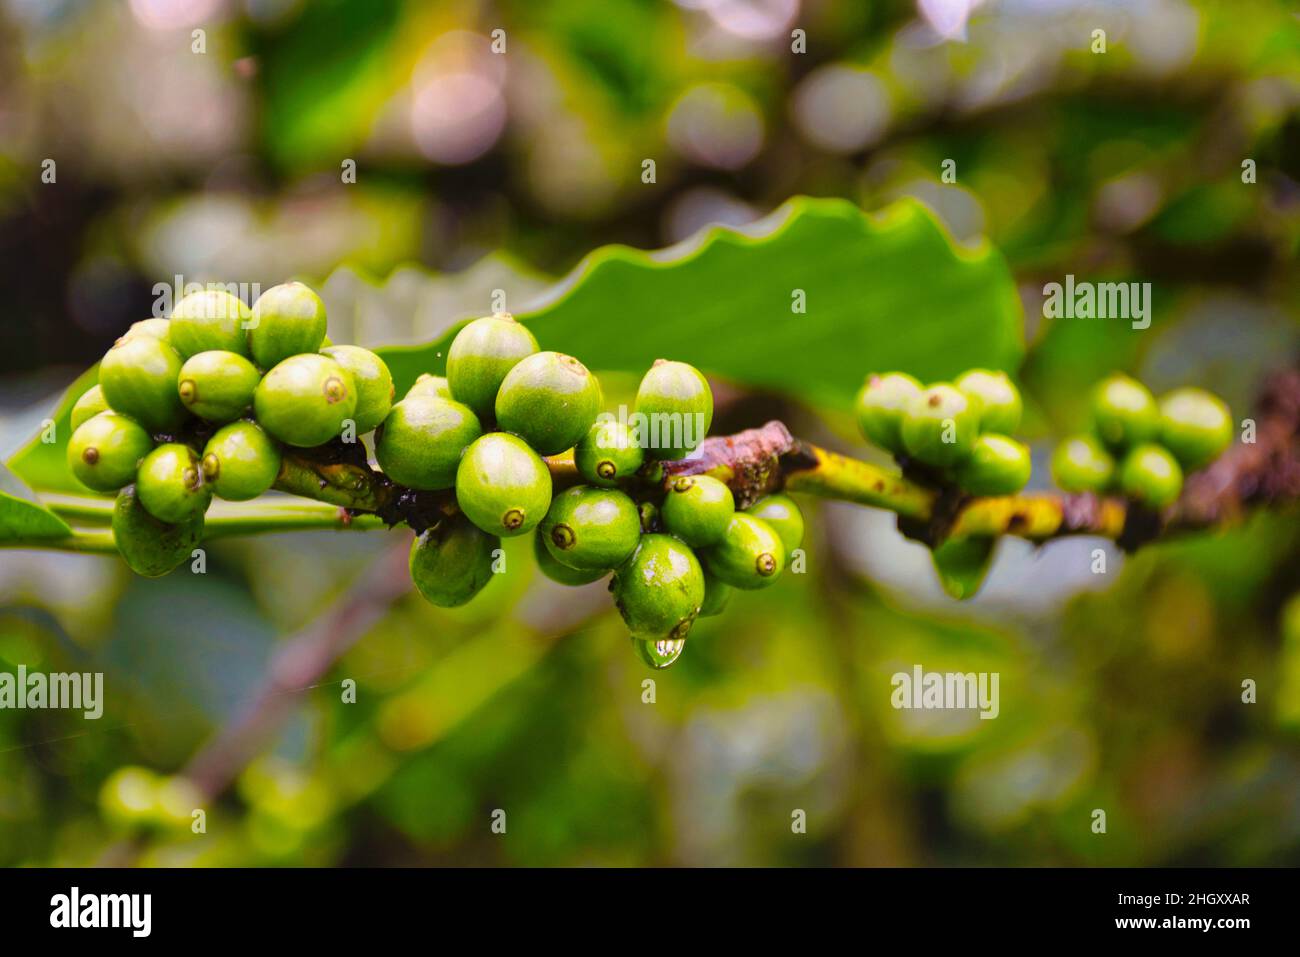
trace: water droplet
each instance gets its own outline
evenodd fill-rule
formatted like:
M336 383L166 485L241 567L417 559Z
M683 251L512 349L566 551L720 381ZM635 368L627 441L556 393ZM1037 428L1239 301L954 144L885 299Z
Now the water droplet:
M669 667L680 657L684 648L685 638L669 638L647 639L639 638L634 636L632 640L634 648L639 658L650 667L659 670Z

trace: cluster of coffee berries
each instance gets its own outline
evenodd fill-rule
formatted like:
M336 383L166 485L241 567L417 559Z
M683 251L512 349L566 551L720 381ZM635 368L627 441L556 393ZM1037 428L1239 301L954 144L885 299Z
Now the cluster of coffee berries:
M1063 491L1100 493L1117 490L1130 499L1155 509L1174 503L1181 493L1184 473L1203 468L1220 456L1233 440L1233 423L1229 409L1219 397L1201 388L1189 387L1172 390L1158 401L1141 382L1117 373L1100 382L1092 394L1090 433L1068 438L1059 445L1053 454L1052 469L1056 483Z
M208 289L185 296L169 316L135 323L101 360L98 384L78 399L71 413L73 431L66 452L73 475L94 491L119 491L112 522L117 547L134 570L148 576L165 574L186 558L202 538L204 516L214 495L234 502L255 498L272 487L281 469L282 446L315 447L341 438L353 440L376 427L388 416L393 394L392 379L384 362L368 349L327 344L325 307L315 292L299 282L269 288L251 307L224 290Z
M457 509L416 538L410 556L410 573L421 594L434 605L456 606L471 600L491 578L501 538L533 533L536 562L547 577L566 586L583 585L612 574L610 589L640 657L654 668L666 667L678 658L695 618L721 612L733 588L758 589L774 582L803 538L803 518L788 496L772 494L740 512L728 485L708 474L666 476L661 462L685 458L697 449L711 425L714 398L701 372L682 362L658 360L640 382L633 414L623 420L602 412L603 394L596 378L577 358L540 349L531 332L504 313L471 321L455 337L447 354L446 377L424 375L392 409L376 434L376 461L391 479L410 488L432 491L454 489ZM569 457L582 482L556 491L546 456Z
M1031 461L1028 448L1011 437L1022 419L1022 401L1017 388L1005 373L978 369L967 371L952 383L938 383L924 386L912 376L899 372L870 375L857 395L855 410L859 426L866 439L904 462L918 473L957 487L970 494L986 496L1014 494L1024 487L1030 477Z

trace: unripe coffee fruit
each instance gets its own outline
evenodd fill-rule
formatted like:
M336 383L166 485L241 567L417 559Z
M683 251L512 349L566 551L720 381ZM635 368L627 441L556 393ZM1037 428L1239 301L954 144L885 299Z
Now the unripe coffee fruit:
M976 439L969 456L956 467L955 475L958 485L970 494L984 496L1010 495L1022 489L1028 482L1031 472L1031 459L1029 449L1021 443L1007 436L995 433L985 433Z
M580 570L607 570L622 564L637 547L641 536L640 517L635 503L621 491L587 486L576 486L565 490L554 497L539 529L549 551L558 562Z
M282 460L279 446L258 424L248 421L237 421L222 427L210 438L203 451L201 462L205 480L217 496L230 501L243 501L255 498L270 489L278 477Z
M490 433L476 440L466 449L457 470L455 486L458 503L467 516L484 531L506 537L521 535L536 527L546 515L551 499L552 483L550 473L545 463L521 438L504 433Z
M201 463L198 457L190 447L179 443L169 443L159 446L147 455L140 464L136 480L136 491L138 499L148 512L160 521L176 524L184 523L204 514L211 500L212 490L204 481Z
M616 571L611 587L618 608L633 637L652 640L679 640L685 638L698 613L704 598L704 574L699 562L690 548L670 535L644 535L631 558Z
M426 373L420 375L415 382L407 392L404 398L411 398L416 396L425 395L450 399L453 398L446 378Z
M248 359L236 353L221 351L209 351L196 354L184 362L179 375L177 390L182 402L191 413L213 423L226 423L238 418L251 406L261 375Z
M734 592L733 588L711 574L706 569L704 575L705 586L704 599L697 617L712 617L720 614L726 609Z
M99 385L95 385L85 392L76 402L70 412L71 426L74 431L82 424L101 412L109 410L109 406Z
M596 581L608 574L609 569L578 570L562 564L555 559L546 544L543 532L540 526L534 536L534 554L540 571L548 578L560 584L568 586L579 586Z
M295 355L316 352L321 349L326 336L327 318L324 303L312 289L299 281L272 286L258 298L251 311L247 337L249 349L254 360L262 369L269 369Z
M202 352L215 350L233 352L245 356L249 355L247 332L251 316L249 308L238 298L223 290L209 289L187 295L174 306L168 330L168 342L185 359Z
M115 545L125 561L135 573L145 577L157 577L167 574L192 557L192 552L203 542L204 518L202 513L195 514L179 524L164 523L153 516L140 503L134 486L127 486L119 494L115 502L111 522Z
M454 486L462 454L468 446L482 435L480 423L472 410L459 402L429 395L406 398L394 405L376 434L375 453L380 467L393 481L411 488L426 490L446 489Z
M1160 441L1179 461L1185 470L1194 470L1204 467L1224 452L1233 440L1233 423L1229 409L1219 397L1203 389L1188 387L1175 390L1162 397L1159 404L1160 428Z
M741 589L752 590L767 587L777 579L785 564L786 554L781 539L771 526L747 513L739 512L734 515L722 540L716 545L702 551L701 558L710 573L725 583Z
M788 560L796 549L800 547L805 531L805 523L800 508L790 496L782 493L774 493L759 499L747 509L746 513L765 522L777 533L781 540Z
M1162 508L1174 502L1181 493L1183 478L1182 471L1176 459L1163 447L1153 442L1133 448L1125 458L1120 468L1120 486L1126 496L1154 508Z
M113 410L129 416L154 433L172 431L185 420L187 413L176 389L182 363L181 357L168 343L149 336L136 336L119 340L106 354L101 362L99 373L99 383L105 399Z
M340 436L345 420L353 417L356 405L356 390L349 374L332 358L314 353L293 356L280 362L263 377L254 394L254 407L257 420L272 435L290 445L300 447L319 446Z
M409 567L412 580L423 597L432 604L441 607L456 607L466 604L478 594L493 577L494 551L500 548L500 539L479 529L461 514L445 518L415 539L410 552Z
M907 454L928 465L943 468L951 467L969 455L979 431L980 409L976 402L952 385L941 383L928 387L913 399L904 418L901 430L902 441Z
M856 396L855 415L860 429L866 439L878 447L893 454L903 453L901 430L903 420L911 403L921 392L923 387L915 378L903 372L870 375Z
M707 381L699 371L687 363L659 359L647 372L640 383L634 411L646 418L640 443L648 458L664 460L680 459L694 451L708 434L713 415L713 397Z
M1092 421L1093 431L1106 447L1114 451L1122 451L1156 438L1160 428L1158 409L1154 398L1144 385L1128 376L1116 373L1099 383L1092 393Z
M718 543L726 533L735 510L734 496L726 484L708 475L676 476L671 480L661 508L662 519L668 531L694 548L701 548Z
M1019 391L1005 372L980 369L973 369L962 374L954 383L957 388L980 405L980 431L1010 435L1019 427L1023 410L1022 400Z
M1070 493L1099 493L1105 491L1113 482L1116 468L1114 460L1098 439L1088 435L1069 437L1059 444L1053 454L1051 469L1058 488Z
M588 432L600 411L602 396L598 381L579 360L567 355L550 351L536 353L521 360L510 369L502 383L495 399L496 422L501 429L520 436L542 455L557 454L575 446Z
M132 482L140 462L153 448L153 439L145 429L127 416L111 411L105 411L80 424L69 439L66 455L69 467L79 481L95 491L114 491Z
M631 429L625 424L613 418L600 418L574 448L575 467L588 483L604 487L615 487L619 481L628 479L640 469L644 461L644 452L637 443Z
M448 350L446 369L448 384L454 398L473 409L480 419L490 419L495 413L495 403L498 391L508 372L522 359L537 352L539 347L531 332L505 313L473 320L457 334Z
M322 353L332 358L350 374L357 393L357 402L353 415L357 434L363 434L371 431L384 421L392 406L395 392L392 378L387 366L380 357L370 350L355 345L340 345L323 348Z

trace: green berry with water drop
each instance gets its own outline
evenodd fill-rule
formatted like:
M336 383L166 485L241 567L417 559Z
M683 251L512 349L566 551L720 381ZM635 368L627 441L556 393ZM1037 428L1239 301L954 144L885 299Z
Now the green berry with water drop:
M615 573L611 586L617 606L631 634L637 638L659 641L684 639L698 614L704 598L704 573L694 552L680 540L668 535L650 534L642 537L634 553Z

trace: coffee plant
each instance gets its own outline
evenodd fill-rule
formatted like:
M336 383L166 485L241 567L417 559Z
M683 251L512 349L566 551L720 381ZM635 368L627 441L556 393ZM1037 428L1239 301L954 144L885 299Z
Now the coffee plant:
M502 539L529 535L539 572L564 586L581 586L605 579L638 654L652 668L668 667L680 656L696 619L724 613L735 592L769 588L803 564L804 516L795 496L834 498L893 511L903 534L930 547L941 583L956 598L978 591L1000 535L1040 542L1066 534L1106 535L1130 550L1168 532L1216 524L1248 505L1291 498L1298 399L1293 376L1271 383L1256 416L1253 441L1232 446L1235 422L1223 400L1200 388L1179 388L1157 400L1144 385L1117 372L1094 388L1089 433L1068 438L1056 448L1051 469L1060 493L1023 493L1031 477L1031 451L1016 437L1025 407L1018 386L1003 369L976 367L928 384L908 372L861 369L853 411L862 437L895 460L893 467L851 458L796 438L777 420L733 435L711 435L715 398L706 377L691 362L648 356L630 415L611 412L598 379L578 357L543 348L530 325L502 311L462 324L434 363L427 350L389 355L402 361L400 377L376 351L328 340L326 304L307 284L293 281L268 290L250 304L214 287L182 297L167 318L137 322L107 351L94 382L70 402L65 465L78 484L115 501L51 499L48 507L21 488L6 494L6 543L116 553L140 576L161 576L185 564L209 536L296 528L411 528L409 576L424 599L443 608L467 604L504 568ZM299 508L263 494L275 491L319 502ZM249 506L208 519L213 499ZM76 530L66 521L104 519L109 530Z

